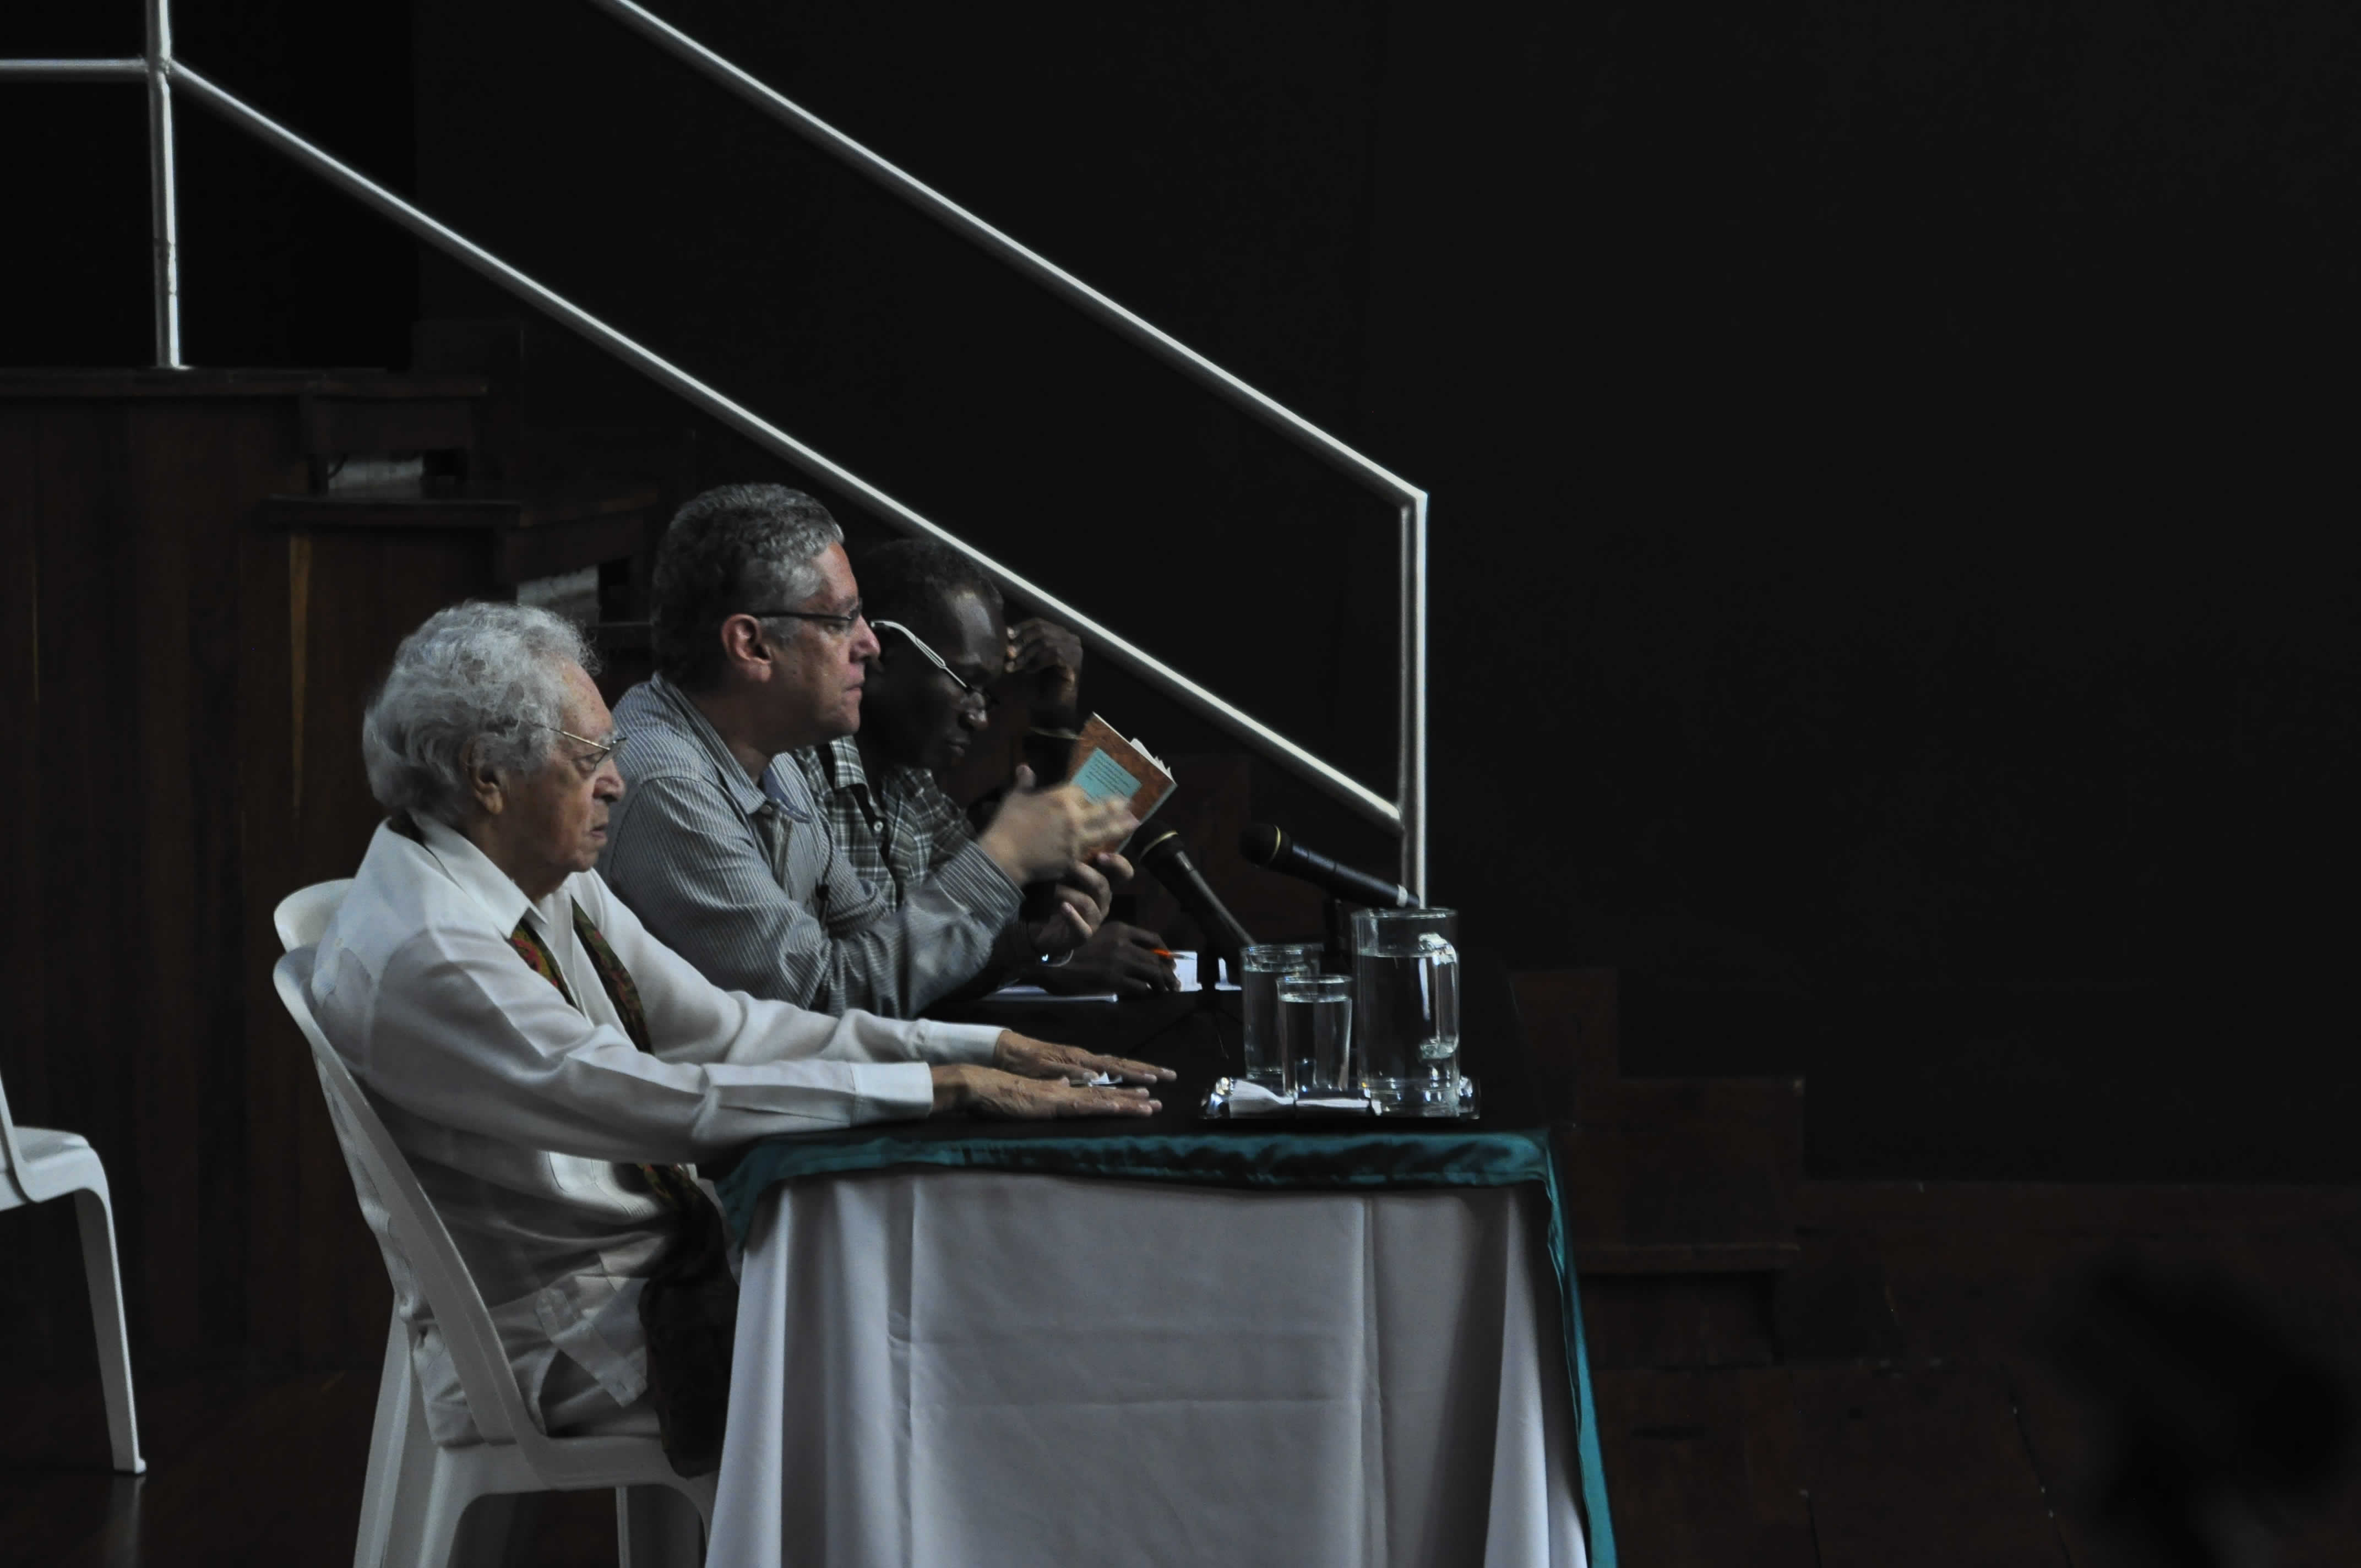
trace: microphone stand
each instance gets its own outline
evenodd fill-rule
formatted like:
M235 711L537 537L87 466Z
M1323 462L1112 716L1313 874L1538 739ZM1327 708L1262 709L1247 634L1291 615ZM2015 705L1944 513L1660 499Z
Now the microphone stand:
M1225 1075L1243 1070L1243 1022L1224 1012L1217 982L1228 959L1227 979L1239 988L1242 1001L1244 959L1243 945L1251 945L1253 938L1242 927L1224 932L1209 928L1204 919L1191 910L1191 921L1200 927L1199 973L1200 990L1193 1013L1202 1015L1209 1023L1217 1058ZM1216 902L1216 910L1224 916L1228 912Z
M1193 1013L1203 1016L1209 1023L1216 1057L1226 1076L1243 1070L1242 1024L1230 1018L1223 1012L1217 981L1222 972L1221 957L1207 948L1202 948L1199 956L1200 989ZM1232 975L1234 983L1243 984L1241 958L1241 973ZM1234 1034L1239 1037L1238 1048L1234 1050L1230 1040Z
M1224 958L1238 960L1231 974L1234 983L1243 984L1243 948L1255 939L1224 907L1190 860L1175 831L1157 833L1137 853L1140 866L1165 886L1199 932L1198 967L1199 992L1193 1013L1210 1018L1216 1053L1223 1065L1235 1070L1244 1064L1229 1046L1226 1030L1229 1021L1220 1010L1217 985ZM1169 843L1177 853L1159 853Z
M1201 1015L1208 1022L1220 1069L1215 1076L1233 1075L1242 1068L1242 1024L1227 1016L1220 1007L1220 995L1216 988L1219 956L1202 941L1198 952L1199 991L1170 1023L1159 1026L1133 1049L1142 1047L1164 1036L1180 1024ZM1241 1049L1234 1050L1230 1042L1233 1036L1241 1036Z

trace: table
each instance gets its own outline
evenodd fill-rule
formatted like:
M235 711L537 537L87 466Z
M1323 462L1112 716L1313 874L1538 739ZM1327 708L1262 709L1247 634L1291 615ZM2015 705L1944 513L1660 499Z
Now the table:
M1525 1087L1502 976L1496 989L1471 982L1465 1062L1484 1085L1486 1115L1477 1123L1229 1124L1198 1116L1210 1080L1235 1061L1235 998L974 1010L1012 1028L1158 1061L1180 1074L1155 1123L991 1124L950 1119L774 1140L751 1148L719 1185L746 1249L730 1419L710 1562L785 1567L887 1564L1614 1564L1576 1299L1567 1288L1549 1140Z

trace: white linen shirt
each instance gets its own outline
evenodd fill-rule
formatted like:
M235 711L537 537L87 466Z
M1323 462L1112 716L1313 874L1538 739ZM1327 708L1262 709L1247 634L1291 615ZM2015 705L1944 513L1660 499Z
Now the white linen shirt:
M889 1020L855 1010L835 1018L719 989L653 938L595 873L577 873L537 904L462 834L421 819L421 842L382 825L315 955L311 998L323 1032L361 1083L455 1240L498 1326L529 1409L542 1415L541 1390L557 1354L575 1360L620 1407L639 1399L647 1383L639 1291L671 1231L658 1201L619 1181L616 1163L695 1161L767 1135L925 1115L933 1103L929 1062L990 1062L997 1027ZM363 1209L387 1255L435 1441L447 1446L477 1438L446 1351L373 1192L363 1189ZM637 985L653 1053L634 1047L574 927L577 902ZM530 920L566 980L572 1004L508 942L520 920Z

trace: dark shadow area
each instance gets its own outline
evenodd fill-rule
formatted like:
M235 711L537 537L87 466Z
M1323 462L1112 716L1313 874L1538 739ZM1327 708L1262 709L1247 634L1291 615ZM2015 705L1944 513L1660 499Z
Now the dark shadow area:
M1451 8L1420 0L1144 14L746 7L684 0L667 16L1434 494L1433 890L1516 970L1603 962L1631 972L1633 1069L1807 1072L1814 1169L1834 1175L2345 1179L2355 1174L2344 970L2361 707L2361 576L2339 388L2361 352L2361 31L2336 0L2242 4ZM1392 522L1376 503L577 5L388 1L335 16L187 0L180 41L189 58L603 314L1383 788L1391 778ZM507 311L495 293L186 107L188 342L211 360L402 364L412 320ZM38 280L0 358L135 363L147 338L138 111L128 88L0 91ZM581 350L551 348L528 393L553 422L681 423L678 408ZM1257 811L1349 858L1382 866L1388 844L1295 785L1257 774ZM1100 670L1092 700L1169 754L1223 749L1215 735ZM0 49L129 51L137 17L51 21L11 11ZM778 469L741 444L706 444L707 480Z

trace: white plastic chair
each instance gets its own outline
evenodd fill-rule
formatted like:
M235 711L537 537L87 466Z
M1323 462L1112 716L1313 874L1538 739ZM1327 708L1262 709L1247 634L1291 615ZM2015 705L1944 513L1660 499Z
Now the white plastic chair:
M354 882L348 878L323 882L302 888L282 899L274 911L274 927L285 951L317 944Z
M4 1085L0 1087L0 1212L42 1202L71 1193L75 1198L87 1291L99 1358L114 1468L136 1475L148 1468L138 1450L127 1341L108 1186L101 1160L84 1138L73 1133L31 1126L16 1127L9 1112Z
M308 941L279 960L273 975L280 998L307 1040L348 1164L385 1206L397 1243L439 1325L482 1443L445 1449L432 1441L412 1370L409 1329L397 1310L390 1320L355 1557L356 1568L445 1568L466 1507L479 1496L615 1488L620 1563L632 1568L634 1542L658 1550L655 1520L632 1510L628 1487L662 1485L689 1497L709 1536L716 1477L683 1478L673 1470L656 1439L627 1436L550 1437L540 1431L527 1409L488 1310L453 1242L399 1148L317 1025L307 1000L313 949ZM280 936L317 938L345 888L323 883L283 901L275 918Z

